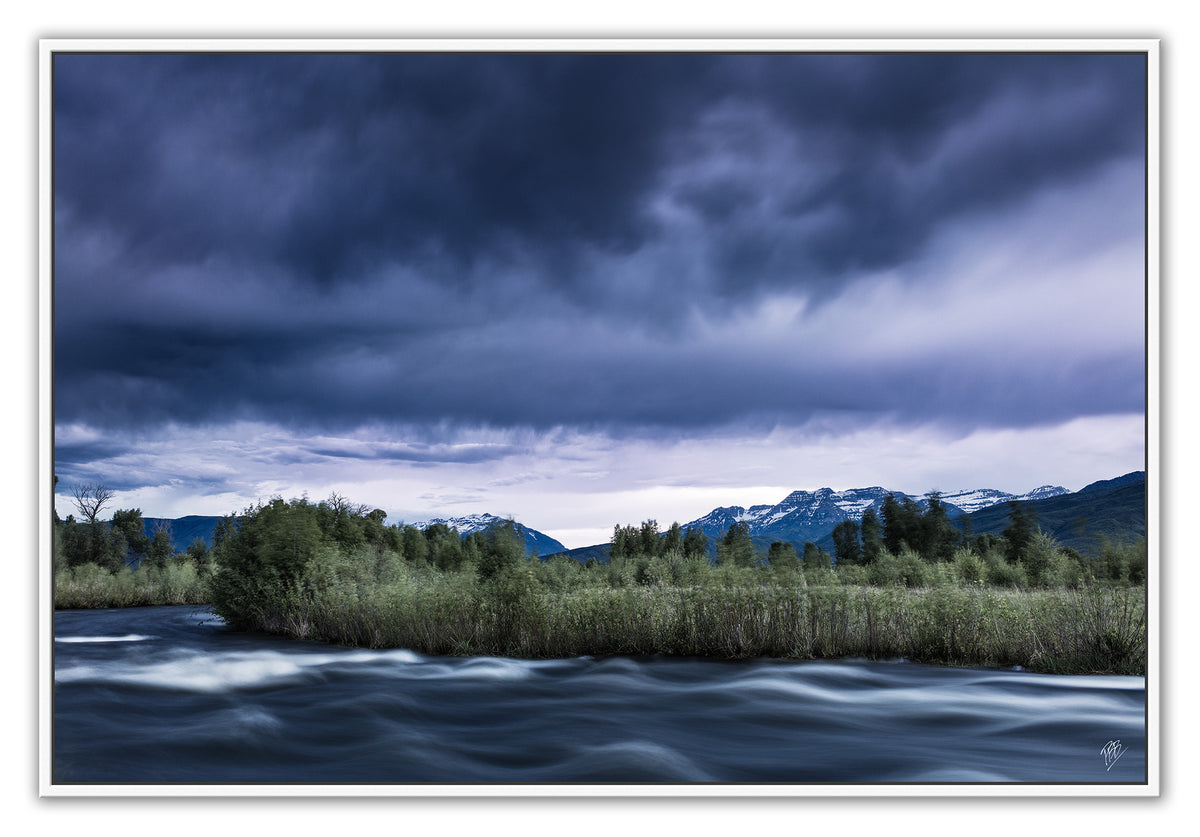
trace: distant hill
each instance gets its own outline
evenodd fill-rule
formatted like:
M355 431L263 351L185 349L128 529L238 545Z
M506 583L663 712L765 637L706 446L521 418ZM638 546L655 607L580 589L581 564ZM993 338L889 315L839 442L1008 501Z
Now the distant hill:
M542 557L550 557L561 554L585 564L590 559L594 559L599 563L607 563L610 557L611 543L605 543L589 546L581 547L549 554Z
M965 515L974 534L1000 534L1008 525L1009 501L1018 501L1036 514L1042 529L1066 545L1086 554L1094 551L1105 537L1119 539L1145 536L1145 472L1140 470L1114 479L1095 482L1072 494L1061 486L1047 485L1016 495L992 489L972 489L941 493L941 499L951 520L958 522ZM776 505L719 507L701 518L682 525L682 529L699 528L709 537L710 553L715 554L717 542L734 522L746 521L754 545L764 553L774 540L792 542L800 552L807 541L833 553L832 530L845 519L860 521L865 510L872 507L878 515L886 496L908 497L923 508L928 506L928 495L918 497L876 486L838 491L826 487L815 491L794 491ZM609 543L569 550L565 554L583 562L592 557L599 561L608 561Z
M160 526L168 526L174 551L183 552L199 536L211 548L213 531L221 516L197 516L193 515L174 519L144 518L145 531L148 536L153 536ZM481 530L502 519L490 514L482 514L460 518L432 520L411 524L423 529L434 523L444 523L464 535ZM562 543L536 530L521 526L527 549L540 556L565 551L565 547Z
M174 519L152 518L144 518L144 529L147 536L152 537L160 527L166 525L171 535L172 545L175 552L184 552L197 537L202 538L208 547L212 547L212 535L217 522L221 520L221 516L199 516L193 515Z
M965 515L972 534L1000 534L1009 524L1009 501L1017 500L1036 515L1038 525L1062 544L1087 555L1095 552L1105 538L1117 540L1142 538L1146 533L1146 506L1145 471L1136 471L1113 479L1097 481L1072 494L1058 486L1043 486L1018 496L990 489L974 489L941 494L950 518L958 524ZM744 520L757 547L764 551L775 540L794 542L799 552L808 540L833 553L832 529L845 519L860 520L866 508L879 509L889 492L900 498L908 496L924 508L929 499L875 487L837 491L826 487L812 492L795 490L776 505L720 507L682 528L699 528L707 534L714 555L717 541L735 521ZM151 536L159 524L169 524L175 551L184 551L197 536L211 546L212 532L220 516L189 516L176 519L146 518L146 533ZM568 550L562 543L532 528L521 526L529 550L542 558L561 553L584 564L591 557L602 563L608 561L610 544L605 543ZM464 535L504 520L488 513L456 518L435 519L412 524L420 528L442 522Z
M1145 471L1135 471L1113 479L1094 482L1086 486L1077 493L1082 494L1086 492L1103 491L1109 491L1124 486L1140 483L1144 485L1145 479Z
M745 521L751 536L756 543L770 544L773 540L791 542L800 547L808 540L820 545L822 540L831 538L832 529L846 520L860 521L866 509L880 510L887 496L894 495L898 500L907 497L923 508L927 507L929 495L917 496L875 486L837 491L830 488L822 488L815 491L794 491L777 504L753 506L749 508L737 506L717 508L704 517L683 525L684 529L699 528L713 541L723 535L734 522ZM1042 486L1022 495L1015 495L993 489L973 489L941 493L940 498L951 518L1010 500L1028 501L1067 494L1067 490L1059 486Z
M1143 538L1146 534L1146 488L1144 471L1138 471L1113 479L1093 483L1075 493L1024 503L1025 509L1034 513L1038 526L1065 546L1085 554L1094 554L1104 539L1121 540ZM987 508L969 515L970 527L974 534L989 533L999 535L1009 524L1009 505L1004 504Z

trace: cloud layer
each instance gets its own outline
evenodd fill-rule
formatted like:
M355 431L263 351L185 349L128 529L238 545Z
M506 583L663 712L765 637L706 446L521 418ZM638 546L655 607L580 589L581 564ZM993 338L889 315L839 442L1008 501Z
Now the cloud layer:
M56 467L81 473L94 458L164 427L196 429L250 422L338 440L318 452L348 460L387 460L408 467L489 461L511 455L511 434L592 433L614 440L728 439L836 422L845 428L934 426L953 436L1144 412L1145 64L1143 55L930 54L794 55L219 54L59 55L54 58L54 311ZM489 434L509 434L501 444L477 446Z

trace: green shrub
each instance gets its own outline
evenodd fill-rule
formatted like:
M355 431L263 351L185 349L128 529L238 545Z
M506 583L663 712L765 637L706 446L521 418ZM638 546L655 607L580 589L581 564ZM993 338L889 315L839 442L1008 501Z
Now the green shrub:
M984 562L973 550L961 548L955 551L953 559L953 567L958 580L963 583L970 584L981 584L986 580L987 567Z
M987 550L982 559L986 567L985 578L986 584L1002 587L1024 587L1028 582L1026 572L1022 565L1009 562L1003 551L997 547Z
M54 606L59 609L76 608L101 608L161 605L206 604L208 600L207 587L195 563L188 560L170 561L160 568L146 566L135 570L127 567L114 572L108 568L89 563L59 570L54 577Z
M839 582L844 585L851 586L862 586L870 583L870 570L868 566L851 564L844 565L839 564L836 571Z

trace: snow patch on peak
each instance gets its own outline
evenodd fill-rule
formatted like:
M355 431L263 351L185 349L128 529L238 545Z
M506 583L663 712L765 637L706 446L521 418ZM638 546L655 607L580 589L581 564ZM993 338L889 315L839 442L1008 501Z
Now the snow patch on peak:
M450 518L433 518L428 520L415 522L410 525L423 530L435 525L441 524L458 531L461 536L484 530L495 523L505 520L489 513L478 513Z
M1068 490L1060 486L1044 485L1022 495L1017 499L1026 500L1042 499L1050 497L1058 496L1069 493Z

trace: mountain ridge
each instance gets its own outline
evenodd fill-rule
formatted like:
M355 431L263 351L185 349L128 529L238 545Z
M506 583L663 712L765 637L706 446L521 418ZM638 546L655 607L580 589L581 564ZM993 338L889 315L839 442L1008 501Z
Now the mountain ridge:
M1073 493L1060 486L1044 485L1019 495L992 489L964 489L939 495L951 520L960 525L967 520L972 534L1000 534L1008 525L1009 501L1020 502L1036 516L1045 531L1065 546L1081 550L1094 550L1105 540L1145 536L1145 471L1134 471L1119 477L1095 482ZM746 520L754 544L764 550L774 540L793 542L799 550L806 541L833 552L832 529L847 518L859 522L868 506L878 513L888 493L899 499L907 497L924 509L932 492L920 496L874 487L836 491L830 488L791 492L777 505L721 506L681 527L701 529L710 539L710 552L732 523ZM564 554L584 562L591 558L604 562L608 556L608 543L570 549Z
M203 539L206 545L211 548L214 528L223 517L215 516L188 515L180 518L143 518L145 535L152 537L160 528L166 527L171 535L172 547L175 552L183 552L197 538ZM504 523L507 519L484 513L457 518L437 518L408 524L423 530L431 525L442 523L458 530L460 536L485 529L492 523ZM541 556L565 551L566 547L554 538L522 524L517 524L525 539L527 548Z
M506 523L508 519L487 513L478 513L454 518L435 518L409 523L422 531L433 525L442 524L457 530L461 537L479 531L483 531L493 525ZM517 523L518 530L523 534L527 548L539 557L566 551L566 547L559 541L539 531Z
M824 487L813 491L795 490L775 505L758 505L747 508L739 506L718 507L704 516L683 525L683 529L698 528L711 539L720 538L735 522L746 522L752 538L779 540L802 544L807 541L815 542L829 534L835 526L846 520L860 521L867 509L873 509L878 515L888 495L900 500L908 499L925 509L935 491L919 496L875 486L840 490ZM953 518L1010 501L1028 502L1071 493L1061 486L1044 485L1019 496L994 489L965 489L948 493L936 492L945 507L947 515Z
M1009 501L1022 502L1035 513L1041 527L1063 545L1078 549L1094 549L1105 539L1145 536L1145 471L1134 471L1115 478L1093 482L1074 493L1056 485L1043 485L1019 495L983 487L938 493L949 517L957 523L967 522L973 534L999 534L1008 526ZM719 507L681 527L701 529L709 537L712 548L734 522L745 521L755 542L764 547L774 540L791 542L800 547L807 541L831 550L833 528L846 519L861 521L863 513L870 507L878 514L887 495L908 499L925 509L933 492L918 496L874 486L864 488L793 490L777 504ZM192 515L174 519L145 518L146 532L152 535L159 525L170 524L174 549L181 552L198 536L211 546L212 530L221 517ZM608 559L608 543L567 549L560 541L520 523L529 550L540 557L563 554L581 561ZM423 529L440 522L465 535L506 519L488 512L449 518L433 518L408 524Z

